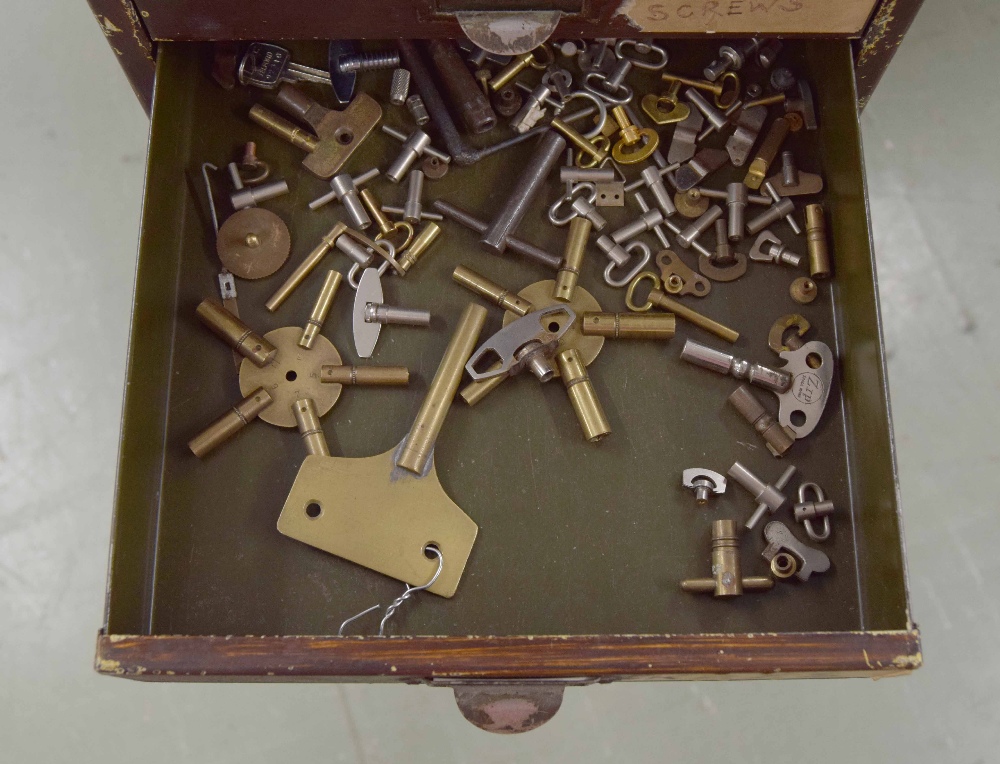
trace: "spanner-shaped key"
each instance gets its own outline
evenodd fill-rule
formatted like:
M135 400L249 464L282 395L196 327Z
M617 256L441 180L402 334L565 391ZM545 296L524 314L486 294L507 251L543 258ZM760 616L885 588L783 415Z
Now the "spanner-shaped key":
M781 521L771 521L764 527L764 535L769 545L761 552L764 559L770 561L783 550L795 556L801 563L795 575L802 581L807 581L812 573L821 573L827 571L830 566L830 558L823 552L808 546L799 541Z

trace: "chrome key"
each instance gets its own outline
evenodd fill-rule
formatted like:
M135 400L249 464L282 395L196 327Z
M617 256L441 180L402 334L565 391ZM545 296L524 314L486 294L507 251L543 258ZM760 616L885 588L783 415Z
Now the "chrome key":
M238 68L238 78L241 83L271 90L276 89L283 82L291 83L303 81L331 85L330 75L324 70L292 63L289 50L273 44L253 41L244 55Z

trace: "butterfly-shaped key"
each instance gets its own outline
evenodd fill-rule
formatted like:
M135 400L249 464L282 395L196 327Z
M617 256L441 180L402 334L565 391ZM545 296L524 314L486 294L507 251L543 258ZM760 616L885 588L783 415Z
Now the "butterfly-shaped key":
M276 89L282 83L292 83L305 81L331 85L331 79L327 71L292 63L289 50L273 44L253 41L244 55L238 70L239 81L245 85L251 85L270 90Z

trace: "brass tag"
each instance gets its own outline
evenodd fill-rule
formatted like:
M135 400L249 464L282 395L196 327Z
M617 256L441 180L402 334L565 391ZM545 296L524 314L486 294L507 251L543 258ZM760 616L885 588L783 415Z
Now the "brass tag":
M455 593L478 533L478 527L445 492L441 485L432 458L422 477L394 465L397 449L367 458L346 458L312 455L305 457L277 522L277 531L291 538L415 586L425 584L437 570L436 557L424 555L425 547L432 544L442 552L444 563L440 578L427 590L442 597L452 597Z

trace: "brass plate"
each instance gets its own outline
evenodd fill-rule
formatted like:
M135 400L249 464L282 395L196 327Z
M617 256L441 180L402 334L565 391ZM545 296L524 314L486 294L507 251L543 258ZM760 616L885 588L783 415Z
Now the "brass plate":
M317 177L326 180L332 178L350 158L354 152L365 140L381 119L383 115L382 108L376 100L366 93L358 91L348 106L341 111L327 110L320 120L311 123L320 140L316 148L303 159L302 166Z
M272 363L262 368L245 359L240 368L239 380L241 392L245 396L259 387L264 388L275 401L259 414L259 419L278 427L295 428L296 422L292 407L295 401L304 398L313 398L319 417L325 415L337 401L341 393L342 385L321 383L321 366L326 365L342 365L341 356L333 344L323 335L317 335L312 349L301 348L298 343L302 333L302 328L293 326L276 329L266 334L265 338L278 349L278 354Z
M584 364L588 366L597 358L606 338L597 336L584 336L580 329L580 322L576 321L561 338L556 353L569 348L575 348L579 353ZM568 304L556 300L551 296L555 280L544 280L532 284L519 291L519 296L531 302L536 310L556 305L566 306ZM578 285L575 289L573 298L568 306L580 316L585 312L599 312L603 310L595 298L586 290ZM504 314L503 323L504 327L520 317L509 311ZM555 366L555 377L560 377L559 366Z
M444 557L441 576L427 591L445 597L452 597L456 591L478 533L478 527L445 492L441 485L432 458L425 475L419 477L394 465L398 447L390 451L367 458L347 458L310 455L303 461L278 519L277 530L284 535L414 586L426 584L437 570L436 558L426 556L423 550L429 544L435 545Z
M290 236L288 228L279 216L265 209L250 207L236 212L224 221L218 232L216 244L218 255L223 265L237 277L252 280L264 278L273 274L286 262L290 252Z

